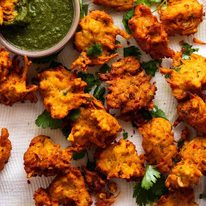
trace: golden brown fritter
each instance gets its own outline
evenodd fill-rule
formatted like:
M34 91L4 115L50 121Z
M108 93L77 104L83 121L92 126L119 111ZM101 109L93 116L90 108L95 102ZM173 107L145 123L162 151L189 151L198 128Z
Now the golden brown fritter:
M104 107L100 101L96 100L95 100L85 107L80 108L80 117L74 122L73 123L71 132L69 135L68 140L71 141L72 145L76 146L87 147L93 144L99 147L104 148L115 139L118 133L121 129L121 127L118 122L113 116L106 112Z
M85 183L83 177L78 169L74 168L73 167L63 175L60 175L55 178L52 182L47 189L40 188L35 192L34 197L35 202L36 206L58 206L62 205L69 206L67 205L84 206L89 206L92 204L92 200L86 188Z
M7 23L14 21L14 20L17 15L16 6L19 1L20 0L1 0L0 3L0 24L1 26L4 22Z
M161 197L155 205L156 206L177 206L181 204L181 206L198 206L197 202L196 204L195 202L195 198L193 189L180 189L182 190L177 190L173 192L169 192L167 195L161 196Z
M9 73L6 72L8 71L3 72L5 76L3 80L0 83L0 102L6 105L10 105L10 106L17 102L23 102L27 100L31 101L32 102L36 102L37 100L35 93L38 88L36 85L27 85L27 75L29 68L31 64L27 57L24 57L24 65L22 68L20 65L20 60L16 57L14 57L11 68L9 69ZM10 63L7 64L10 65Z
M197 54L191 54L190 59L182 59L182 53L176 53L173 59L173 65L172 69L164 68L161 69L161 73L164 74L168 74L171 76L167 80L170 85L172 89L173 95L179 100L180 100L188 96L188 92L193 92L200 91L202 87L206 84L206 58L203 57Z
M112 68L110 72L105 74L101 74L100 77L103 80L109 85L108 89L108 93L106 98L107 100L107 107L115 109L120 109L122 114L125 114L131 112L136 111L142 108L149 107L150 106L155 95L156 88L154 84L150 83L151 77L145 74L145 72L140 69L140 62L133 57L126 57L117 62L112 64Z
M52 118L55 118L60 119L66 117L71 110L79 108L82 104L87 104L90 100L91 102L91 95L87 94L84 93L84 89L87 85L86 82L82 81L81 78L77 78L77 76L73 73L69 71L62 67L58 67L53 69L45 71L40 74L39 73L40 87L39 85L41 96L42 96L44 105L46 108L51 114Z
M80 58L74 61L71 66L72 69L87 70L87 65L101 65L118 55L117 53L113 53L113 51L120 46L115 44L117 35L120 35L125 38L129 38L130 37L127 33L120 29L115 26L113 21L110 15L109 15L103 11L96 10L91 12L85 17L80 21L80 30L75 35L75 45L78 51L81 52ZM102 48L102 53L98 56L87 56L87 52L89 48L97 44Z
M94 3L99 5L103 5L104 6L113 8L119 11L123 11L128 10L134 7L135 0L93 0Z
M140 48L147 53L154 59L159 59L165 57L172 57L174 53L169 47L168 49L168 38L167 34L162 25L157 19L156 17L152 15L150 8L141 4L135 8L134 16L128 21L130 30L131 28L132 34Z
M188 35L196 33L198 25L200 24L203 18L203 5L202 5L197 1L199 0L189 0L191 1L185 0L168 0L167 2L167 6L163 6L159 8L160 19L168 35L173 35L177 34L184 35Z
M10 69L11 69L12 63L12 62L9 56L10 55L9 52L2 48L0 48L0 82L4 81L6 78L8 74Z
M177 108L178 116L179 114L179 119L184 121L186 122L195 128L197 131L205 134L206 132L206 104L199 96L195 95L191 97L191 99L184 102L178 104Z
M3 170L4 167L6 163L7 163L11 153L12 146L10 140L8 139L9 135L8 130L6 128L2 128L1 132L0 141L0 171Z
M206 171L206 160L205 162L206 154L206 139L197 137L190 141L191 142L186 142L182 148L180 152L181 161L173 168L166 181L166 186L170 188L190 187L194 185L198 184L200 178Z
M120 178L130 180L137 179L143 176L144 174L144 159L142 156L138 156L137 152L133 143L128 140L125 140L121 139L120 141L109 146L104 150L101 152L96 163L98 171L99 170L107 176L107 179L116 178Z
M164 173L168 173L170 170L173 164L173 159L176 155L177 153L177 149L175 144L174 143L174 135L172 131L172 126L169 121L162 118L154 118L147 123L143 125L138 129L141 134L142 134L143 138L142 146L145 152L145 156L148 163L157 167L160 172Z
M37 175L41 176L42 175L49 176L54 175L67 169L70 168L70 164L72 157L72 153L73 149L71 148L62 149L59 144L55 144L50 138L46 136L40 135L41 136L34 137L31 142L28 149L27 150L24 155L24 167L28 177L37 176Z

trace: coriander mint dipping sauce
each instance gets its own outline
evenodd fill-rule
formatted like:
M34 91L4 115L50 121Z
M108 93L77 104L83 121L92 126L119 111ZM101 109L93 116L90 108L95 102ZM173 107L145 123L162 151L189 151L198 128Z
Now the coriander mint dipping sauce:
M1 35L1 43L5 46L10 50L16 53L33 57L41 57L50 55L60 50L68 41L74 33L78 25L79 19L79 1L75 0L27 0L27 12L26 17L25 24L20 24L4 25L0 27ZM18 0L21 1L26 1L24 0Z

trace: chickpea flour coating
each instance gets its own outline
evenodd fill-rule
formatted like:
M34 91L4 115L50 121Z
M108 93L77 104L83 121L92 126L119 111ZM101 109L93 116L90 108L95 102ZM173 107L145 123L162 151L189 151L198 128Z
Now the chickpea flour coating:
M87 70L87 65L101 65L105 63L115 57L119 54L113 51L120 46L116 44L116 36L119 35L127 39L131 37L124 31L115 26L112 17L108 14L103 11L94 10L81 20L79 25L81 29L75 35L74 43L77 50L81 53L79 58L72 63L71 68L77 70ZM88 49L89 49L96 44L102 49L100 56L88 56Z
M69 135L68 139L71 143L74 146L78 146L86 148L92 145L95 145L101 148L104 148L114 140L117 136L118 132L122 131L121 130L121 127L118 122L113 116L106 112L105 108L104 107L100 101L94 99L91 103L84 107L80 107L80 116L77 120L73 122L71 132Z
M152 77L148 75L140 68L140 64L138 60L134 57L126 57L112 64L111 68L112 68L110 72L105 74L100 74L101 80L105 81L109 85L108 89L108 93L106 97L107 103L107 107L115 109L120 109L122 114L125 114L131 112L136 111L143 108L150 107L150 106L155 95L156 89L155 85L149 82Z
M76 168L72 168L68 171L64 173L66 174L59 175L54 179L47 189L40 188L36 191L34 195L35 205L38 206L59 206L61 205L66 206L70 205L81 206L88 206L92 205L92 201L91 197L87 191L83 176L82 176L80 171Z
M62 67L58 67L50 70L45 71L40 74L39 75L39 79L40 83L39 87L40 93L43 99L43 102L45 107L51 114L52 118L60 119L66 117L69 113L71 110L79 108L82 104L86 104L91 101L92 98L90 94L85 94L83 89L87 86L86 82L82 81L81 78L77 78L77 76L73 73L69 71Z
M170 85L174 96L177 100L181 100L188 96L189 91L190 92L194 93L195 92L199 92L206 83L206 58L197 54L191 54L190 59L183 59L182 57L182 53L176 53L173 59L173 64L172 69L166 68L161 68L161 73L164 74L170 74L170 78L166 80Z
M0 171L3 170L5 165L8 161L11 154L12 144L11 146L11 141L8 139L9 135L8 130L6 128L2 128L1 132L0 141Z
M127 1L123 0L93 0L94 3L98 5L102 5L106 7L110 7L115 9L119 11L123 11L128 10L134 7L135 3L135 0L125 0Z
M185 0L168 0L167 2L167 6L162 6L158 11L160 15L160 19L168 35L173 35L177 34L182 35L190 35L196 33L199 25L202 22L204 13L203 12L203 5L198 2L198 0L189 0L191 1Z
M163 26L162 25L152 13L149 7L148 7L141 4L135 8L135 11L133 17L128 21L130 30L131 28L132 34L140 48L147 53L154 59L160 59L164 57L172 57L174 54L173 50L171 50L168 46L168 37L166 32Z
M184 102L179 103L177 107L177 110L179 117L178 119L182 120L186 122L195 128L198 132L206 134L206 104L203 100L203 99L196 95L194 95L190 97L190 99Z
M120 141L110 145L106 149L101 152L97 160L97 169L103 173L107 176L107 179L116 178L120 178L129 180L133 180L138 179L144 175L144 159L142 156L138 156L137 152L133 143L128 140L125 140L121 139Z
M64 148L66 149L61 148L59 144L55 144L50 138L46 136L40 135L41 136L34 137L31 142L28 149L27 150L24 155L24 167L28 177L45 175L46 176L50 176L55 175L66 170L66 169L70 168L70 163L72 159L73 149L71 148Z
M155 165L160 172L164 173L168 173L171 169L173 165L173 159L176 155L177 153L177 149L175 144L174 143L174 136L171 123L169 121L162 118L154 118L147 123L141 126L138 130L143 137L143 139L142 146L145 152L145 157L148 163L152 165Z

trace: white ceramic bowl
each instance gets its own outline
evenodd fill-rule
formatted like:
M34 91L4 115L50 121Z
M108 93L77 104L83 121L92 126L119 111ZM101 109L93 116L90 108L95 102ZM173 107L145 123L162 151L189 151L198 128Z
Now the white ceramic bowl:
M62 49L72 37L77 29L80 18L80 5L79 0L73 0L74 15L72 24L70 29L65 37L58 43L50 48L44 50L36 51L29 51L21 49L16 47L12 44L6 40L2 34L0 34L0 43L10 51L16 54L22 55L23 56L25 55L32 58L40 58L52 55L52 54L56 53Z

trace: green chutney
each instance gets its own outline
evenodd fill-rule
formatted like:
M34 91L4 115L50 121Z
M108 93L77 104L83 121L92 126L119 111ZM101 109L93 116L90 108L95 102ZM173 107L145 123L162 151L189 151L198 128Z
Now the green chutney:
M44 50L45 49L50 48L59 42L65 37L69 30L71 26L73 19L74 12L73 5L73 0L29 0L28 7L28 13L29 23L24 26L6 26L1 28L1 32L6 40L15 46L21 49L32 51Z

